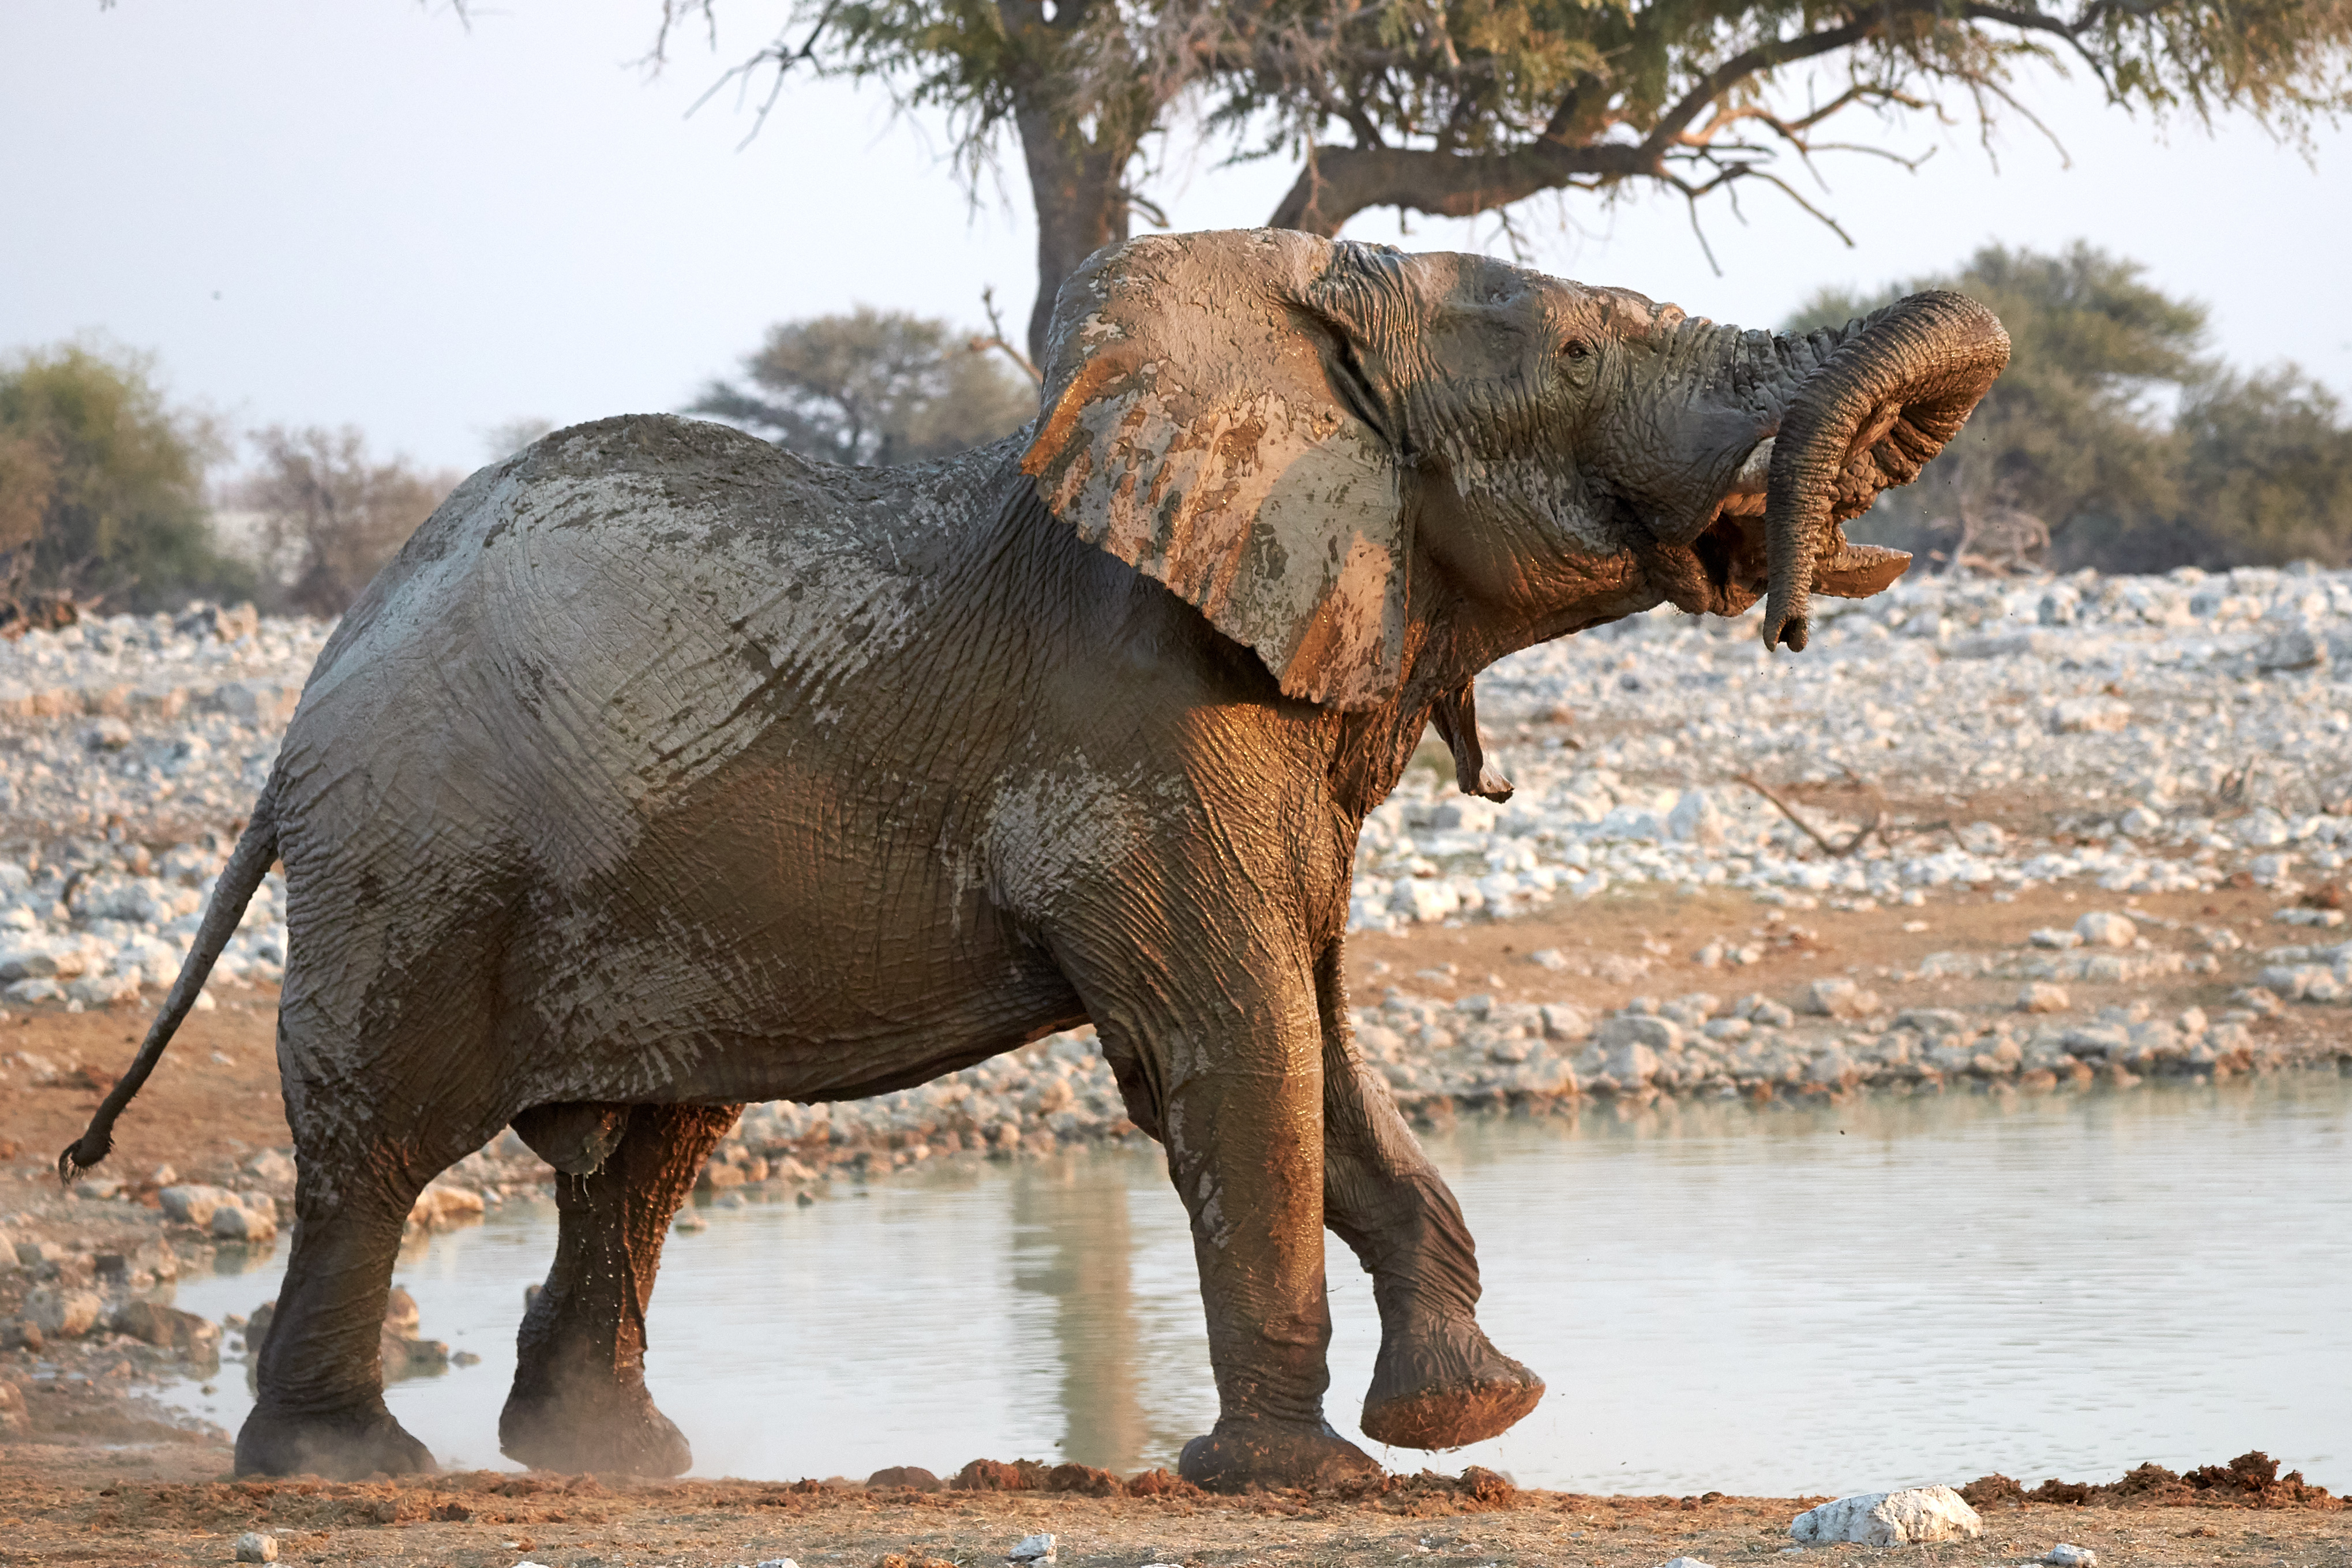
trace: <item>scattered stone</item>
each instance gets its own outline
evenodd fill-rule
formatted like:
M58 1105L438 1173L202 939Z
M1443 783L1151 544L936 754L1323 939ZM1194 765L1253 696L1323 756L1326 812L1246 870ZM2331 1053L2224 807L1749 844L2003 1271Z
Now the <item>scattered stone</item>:
M153 1346L199 1353L216 1352L222 1331L220 1326L198 1315L148 1300L131 1300L116 1307L110 1320L114 1331L129 1335Z
M2047 1014L2065 1012L2071 1008L2071 997L2064 987L2051 982L2028 982L2019 992L2016 1003L2017 1009L2027 1014Z
M1847 1020L1867 1016L1880 1011L1880 1000L1875 993L1865 991L1852 979L1830 978L1813 981L1801 998L1801 1010L1810 1015Z
M219 1205L211 1212L209 1232L217 1238L250 1244L257 1244L274 1239L278 1232L278 1221L267 1197L255 1199L251 1204L234 1199Z
M247 1531L236 1537L234 1547L235 1560L240 1563L275 1563L278 1557L278 1542L275 1537L256 1531Z
M89 1290L45 1286L37 1287L26 1296L23 1307L25 1321L37 1330L45 1339L78 1339L88 1333L99 1321L105 1307L101 1298Z
M183 1184L165 1187L157 1194L163 1212L171 1219L200 1230L209 1231L215 1212L224 1205L236 1205L239 1202L236 1194L221 1187L201 1184Z
M408 1217L407 1224L412 1229L433 1230L448 1228L481 1217L488 1206L480 1192L436 1181L427 1185L420 1194Z
M1041 1531L1024 1537L1006 1552L1007 1561L1019 1564L1048 1564L1057 1562L1057 1538L1054 1533Z
M1880 1547L1979 1538L1984 1531L1979 1515L1952 1488L1937 1486L1851 1496L1821 1505L1798 1516L1790 1528L1790 1537L1803 1545L1847 1542Z
M2085 945L2121 948L2130 947L2137 936L2137 927L2126 916L2108 911L2093 911L2081 916L2074 928L2074 935Z
M2096 1568L2097 1557L2094 1550L2062 1542L2055 1545L2038 1561L2051 1568Z

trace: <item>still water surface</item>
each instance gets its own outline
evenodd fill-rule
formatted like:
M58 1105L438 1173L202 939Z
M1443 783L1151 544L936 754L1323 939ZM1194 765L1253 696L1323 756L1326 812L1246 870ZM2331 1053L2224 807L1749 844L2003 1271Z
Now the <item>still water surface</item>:
M2212 1086L2006 1100L1975 1094L1803 1108L1715 1105L1543 1121L1473 1121L1428 1140L1480 1239L1488 1332L1548 1380L1545 1403L1504 1437L1442 1458L1375 1449L1391 1468L1484 1463L1538 1487L1633 1492L1835 1493L2004 1473L2103 1479L2146 1459L2178 1468L2261 1447L2339 1490L2352 1479L2352 1081L2324 1072ZM917 1463L946 1474L973 1457L1073 1459L1125 1471L1166 1463L1214 1414L1188 1232L1156 1151L922 1170L818 1202L707 1209L708 1231L672 1237L649 1319L651 1388L694 1444L698 1473L796 1479ZM427 1333L482 1362L393 1387L391 1408L448 1466L491 1466L523 1290L552 1257L552 1209L531 1205L436 1239L399 1266ZM1368 1279L1331 1243L1333 1421L1349 1435L1378 1342ZM247 1311L275 1293L284 1252L251 1273L183 1280L178 1304L213 1317ZM224 1366L211 1396L188 1384L173 1397L234 1429L249 1404L242 1366Z

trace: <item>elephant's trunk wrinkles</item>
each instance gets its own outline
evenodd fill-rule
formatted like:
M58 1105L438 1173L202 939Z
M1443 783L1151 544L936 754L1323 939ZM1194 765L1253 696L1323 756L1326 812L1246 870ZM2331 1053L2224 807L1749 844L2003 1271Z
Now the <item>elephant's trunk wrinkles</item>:
M1958 293L1934 289L1906 298L1870 318L1797 389L1773 444L1767 489L1766 521L1769 591L1762 634L1765 646L1803 649L1809 631L1809 603L1817 574L1852 573L1866 566L1843 542L1838 524L1864 509L1878 489L1908 482L1956 432L2008 361L2010 340L1996 317L1983 306Z

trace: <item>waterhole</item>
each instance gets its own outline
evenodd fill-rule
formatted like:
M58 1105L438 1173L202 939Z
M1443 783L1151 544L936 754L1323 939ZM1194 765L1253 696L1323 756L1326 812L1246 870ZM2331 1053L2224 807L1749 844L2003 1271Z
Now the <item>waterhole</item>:
M1374 1448L1391 1468L1487 1464L1531 1486L1615 1492L1833 1493L2006 1474L2103 1479L2146 1460L2180 1468L2260 1447L2338 1489L2352 1473L2352 1078L2310 1073L2245 1082L2025 1099L1966 1094L1805 1107L1674 1106L1533 1120L1470 1120L1425 1140L1479 1239L1488 1332L1550 1385L1538 1411L1502 1438L1442 1457ZM1166 1463L1215 1413L1190 1239L1156 1150L922 1168L865 1186L835 1182L821 1201L702 1208L708 1229L672 1236L649 1316L649 1385L693 1444L698 1475L863 1477L895 1463L950 1472L974 1457L1080 1461L1126 1472ZM495 1441L526 1284L544 1276L556 1229L551 1206L520 1205L405 1255L395 1277L418 1300L424 1333L480 1361L391 1388L390 1407L447 1466L504 1466ZM1333 1240L1330 1419L1349 1436L1378 1342L1369 1280ZM178 1304L217 1319L272 1298L284 1248L252 1272L182 1280ZM250 1403L245 1366L224 1365L208 1395L190 1383L170 1397L234 1429Z

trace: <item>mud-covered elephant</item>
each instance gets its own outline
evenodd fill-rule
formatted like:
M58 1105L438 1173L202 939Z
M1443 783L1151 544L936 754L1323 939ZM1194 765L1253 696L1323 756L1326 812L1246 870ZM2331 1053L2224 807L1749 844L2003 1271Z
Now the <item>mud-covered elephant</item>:
M1383 1339L1361 1426L1381 1442L1443 1447L1496 1434L1531 1409L1543 1385L1478 1329L1475 1254L1454 1201L1350 1040L1341 950L1357 835L1433 721L1453 747L1464 789L1499 793L1480 757L1471 679L1501 655L1659 605L1732 616L1769 591L1764 641L1804 647L1809 595L1875 592L1907 558L1845 544L1840 526L1948 441L2006 360L1999 322L1963 297L1924 293L1841 331L1783 337L1714 325L1629 292L1563 282L1496 262L1257 231L1137 239L1099 252L1060 295L1040 416L1024 433L950 460L890 470L810 464L726 427L662 416L613 418L561 432L465 481L351 609L322 654L186 964L131 1069L60 1166L93 1164L273 858L284 862L290 931L278 1047L299 1170L290 1262L236 1457L241 1472L418 1470L431 1462L382 1402L377 1331L403 1220L426 1181L510 1124L562 1173L559 1258L526 1322L501 1441L533 1465L673 1472L689 1457L643 1387L644 1313L667 1221L742 1101L859 1098L918 1084L1091 1018L1135 1122L1162 1142L1194 1239L1221 1416L1182 1452L1181 1473L1208 1487L1315 1483L1375 1468L1324 1422L1327 1225L1372 1273Z

